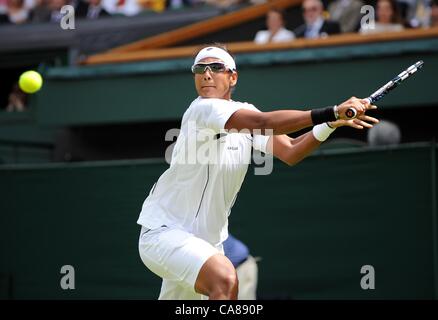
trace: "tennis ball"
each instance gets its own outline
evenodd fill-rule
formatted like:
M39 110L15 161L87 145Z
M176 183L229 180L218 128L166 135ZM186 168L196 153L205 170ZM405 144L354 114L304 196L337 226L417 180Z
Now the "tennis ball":
M38 72L34 71L30 70L32 71L27 71L22 74L19 79L19 85L21 89L22 90L26 93L30 93L29 94L37 92L41 87L43 83L43 80L41 76Z

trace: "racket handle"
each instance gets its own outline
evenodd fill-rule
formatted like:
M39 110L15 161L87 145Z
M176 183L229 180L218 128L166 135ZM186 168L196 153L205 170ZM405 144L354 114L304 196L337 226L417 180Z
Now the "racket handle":
M346 114L345 112L346 116L350 119L352 119L356 118L357 114L357 113L356 109L352 108L348 108L350 109L347 109ZM375 100L371 97L370 97L363 99L366 100L367 100L369 104L373 103L374 101Z
M352 108L349 108L345 113L346 117L350 119L352 119L356 118L357 114L357 113L356 109Z

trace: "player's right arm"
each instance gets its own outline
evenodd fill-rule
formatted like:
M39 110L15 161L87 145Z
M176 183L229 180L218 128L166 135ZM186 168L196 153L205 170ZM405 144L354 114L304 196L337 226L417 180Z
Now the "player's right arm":
M258 112L246 109L240 109L233 113L227 121L225 125L225 129L230 130L232 129L240 131L245 129L250 131L255 130L261 130L261 134L265 134L265 130L273 130L272 134L276 135L292 133L315 124L312 120L311 111L287 110L281 110L269 112ZM367 100L352 97L338 106L339 115L341 119L347 119L345 112L350 108L355 108L359 116L363 115L367 109L372 109Z
M313 131L305 133L294 139L286 135L274 135L269 137L266 149L268 153L272 154L277 158L289 165L294 165L298 163L313 152L316 149L320 146L321 142L315 138ZM357 129L371 128L375 124L379 122L378 119L363 114L356 119L348 120L338 120L334 122L330 122L330 126L333 128L344 126L348 126Z
M225 129L230 130L232 129L240 131L246 129L251 130L260 130L263 135L266 129L272 129L274 134L282 134L294 132L310 126L312 125L311 111L287 110L283 110L268 112L261 112L245 109L240 109L234 113L228 120L225 125Z

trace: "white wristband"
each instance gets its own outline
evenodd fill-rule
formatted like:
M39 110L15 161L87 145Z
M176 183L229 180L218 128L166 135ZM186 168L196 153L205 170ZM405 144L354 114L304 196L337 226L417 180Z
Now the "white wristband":
M324 123L314 126L312 131L315 138L317 140L321 142L325 141L335 129L336 128L330 128L327 123Z

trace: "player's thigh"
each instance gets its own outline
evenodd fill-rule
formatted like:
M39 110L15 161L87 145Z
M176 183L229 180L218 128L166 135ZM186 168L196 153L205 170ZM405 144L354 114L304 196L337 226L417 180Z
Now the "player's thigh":
M201 268L210 257L219 253L217 249L207 242L186 231L176 228L162 227L157 229L146 232L141 233L139 244L139 248L140 256L144 264L153 272L164 279L181 282L181 285L188 287L194 290L197 277Z
M208 259L204 264L201 269L198 275L195 286L195 291L205 295L209 295L213 291L221 287L221 286L226 287L233 286L237 284L237 274L235 269L232 263L225 255L221 254L215 254Z

